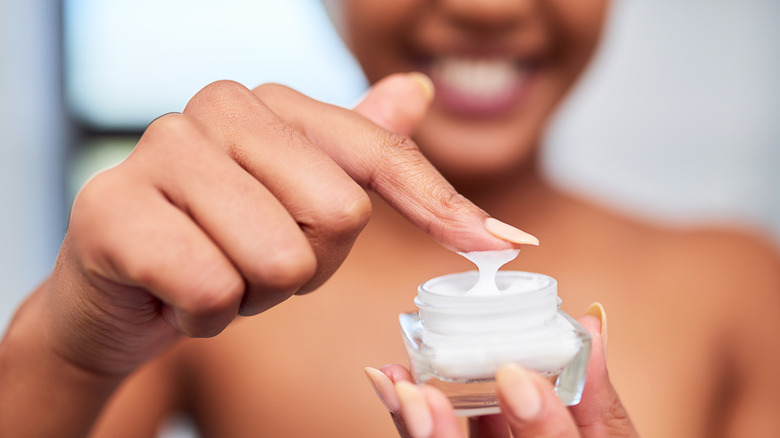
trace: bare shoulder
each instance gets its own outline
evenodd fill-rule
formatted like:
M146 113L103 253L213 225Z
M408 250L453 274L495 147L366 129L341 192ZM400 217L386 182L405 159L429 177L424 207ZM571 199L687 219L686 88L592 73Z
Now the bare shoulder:
M714 323L735 336L743 330L753 330L752 325L758 317L773 317L780 321L780 254L775 243L767 236L745 229L705 228L692 228L653 232L656 238L647 243L653 258L661 270L698 293L696 299L702 310L709 311L718 319Z
M680 273L687 271L700 279L703 295L698 298L708 308L712 350L715 354L711 363L719 372L716 377L722 390L712 395L722 400L714 403L713 417L718 423L717 427L723 436L776 436L780 431L780 420L774 411L780 403L780 322L780 257L775 245L767 238L745 231L709 229L681 233L673 245L676 250L668 263L686 267L676 269Z
M664 239L666 248L665 252L670 261L695 273L699 279L707 285L713 294L726 294L734 298L756 298L763 297L770 300L780 298L780 255L777 248L768 236L763 236L750 230L734 229L701 228L673 232Z
M765 335L761 334L771 328L778 329L765 334L774 338L780 337L780 256L776 245L767 238L747 231L723 230L701 230L691 233L683 247L690 246L683 254L701 259L700 265L709 280L707 284L712 292L727 303L728 314L724 316L723 324L731 324L734 335L751 339L740 339L740 344L750 344L752 339L759 339Z
M623 266L630 267L632 278L642 278L643 285L635 286L653 297L657 304L664 305L664 312L679 312L678 317L687 319L690 324L707 333L716 349L733 351L744 350L739 359L749 363L757 351L767 351L758 344L772 341L780 352L780 245L768 235L750 227L700 226L670 226L619 215L607 210L595 209L599 234L613 236L610 240L614 253L626 255L627 260L619 260ZM780 369L780 355L775 365ZM692 311L695 315L685 316Z
M741 296L759 297L764 296L770 300L780 297L780 242L773 241L769 235L760 233L757 229L747 227L705 226L700 225L678 226L659 223L634 216L620 214L602 206L575 200L578 224L575 232L580 235L587 234L591 236L585 248L587 252L600 248L608 248L613 256L619 254L626 257L622 264L630 264L636 269L649 268L643 271L649 278L653 273L676 279L683 284L696 283L692 290L707 291L708 298L717 299Z

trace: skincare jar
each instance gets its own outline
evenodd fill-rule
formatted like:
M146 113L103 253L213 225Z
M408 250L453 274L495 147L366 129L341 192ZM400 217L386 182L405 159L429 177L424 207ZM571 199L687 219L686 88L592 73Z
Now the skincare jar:
M487 293L475 291L479 275L476 270L434 278L420 285L414 302L419 312L400 314L400 322L413 376L417 382L432 385L448 396L459 416L483 415L500 412L493 378L500 364L512 362L540 373L550 379L564 404L573 405L579 403L586 376L591 342L590 334L576 321L560 309L561 301L557 295L557 283L554 278L536 273L516 271L500 271L495 274L495 287Z

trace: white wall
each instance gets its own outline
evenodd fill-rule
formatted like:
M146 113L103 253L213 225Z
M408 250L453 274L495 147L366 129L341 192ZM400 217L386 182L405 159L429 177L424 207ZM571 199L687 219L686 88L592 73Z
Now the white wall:
M52 265L64 230L64 211L61 204L61 165L64 144L58 83L58 18L56 2L48 0L0 1L0 334L18 302L43 278Z
M549 138L548 166L560 183L632 213L667 221L744 222L765 227L780 241L780 57L780 2L773 0L615 0L611 25L597 62L573 100L562 113Z

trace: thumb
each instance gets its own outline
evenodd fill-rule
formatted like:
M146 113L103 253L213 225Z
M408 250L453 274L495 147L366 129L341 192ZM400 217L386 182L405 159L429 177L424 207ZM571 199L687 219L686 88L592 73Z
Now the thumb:
M605 320L604 315L600 319L589 315L577 319L590 332L592 339L592 349L586 382L581 401L578 405L570 407L570 411L583 437L621 436L634 437L638 435L615 389L611 383L607 371L602 332L602 324Z
M425 74L413 72L415 73L399 73L388 76L377 82L368 92L359 104L355 107L355 111L386 130L405 135L412 135L426 113L434 95L434 87L432 82Z

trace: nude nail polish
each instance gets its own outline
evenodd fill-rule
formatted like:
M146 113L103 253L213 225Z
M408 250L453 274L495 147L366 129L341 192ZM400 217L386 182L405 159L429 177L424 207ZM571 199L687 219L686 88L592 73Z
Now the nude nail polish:
M539 245L539 241L536 237L517 228L491 217L486 219L484 223L485 229L494 236L502 240L514 243L520 244Z
M398 413L400 410L399 402L395 393L393 382L383 373L379 370L369 367L365 367L364 371L372 386L380 399L388 410L392 413Z

